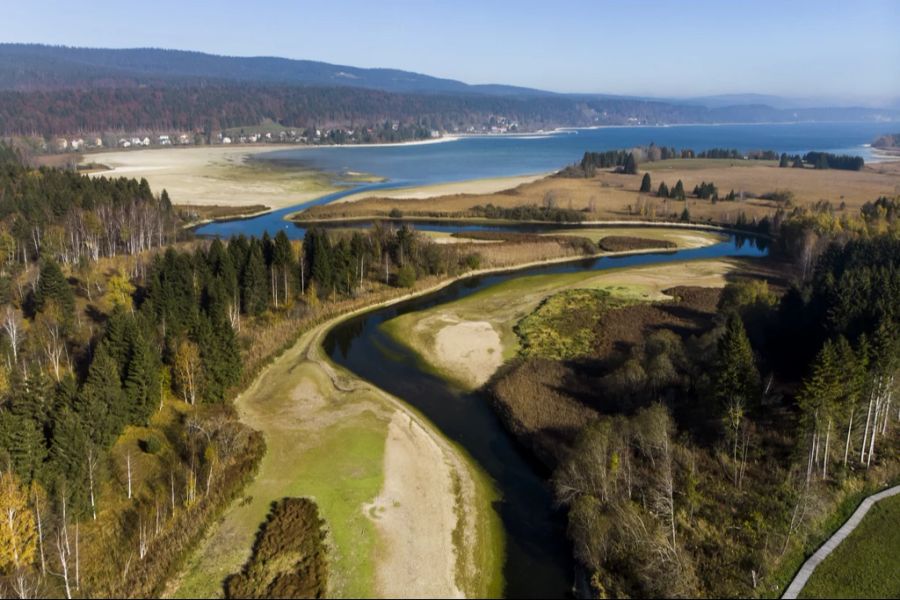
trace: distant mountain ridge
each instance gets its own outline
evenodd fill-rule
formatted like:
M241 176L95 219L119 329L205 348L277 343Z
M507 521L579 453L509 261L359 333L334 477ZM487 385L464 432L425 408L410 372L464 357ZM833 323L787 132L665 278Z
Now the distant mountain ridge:
M476 85L397 69L373 69L273 57L229 57L190 51L149 48L121 49L80 48L34 44L0 44L0 135L42 136L108 132L203 132L207 138L220 129L251 126L270 121L285 127L315 130L336 128L345 131L350 141L394 140L389 130L405 131L402 136L428 137L444 132L487 132L530 131L567 126L745 123L810 121L900 121L900 109L857 107L797 107L795 101L757 94L735 94L682 100L599 94L565 94L501 84Z
M84 48L30 44L0 44L0 90L50 90L96 86L121 87L140 85L174 85L206 83L219 84L227 82L298 86L334 86L359 87L398 93L463 93L493 95L556 95L550 92L528 88L496 84L472 85L458 81L390 68L361 68L316 61L268 57L243 57L221 56L192 51L151 48L117 49Z

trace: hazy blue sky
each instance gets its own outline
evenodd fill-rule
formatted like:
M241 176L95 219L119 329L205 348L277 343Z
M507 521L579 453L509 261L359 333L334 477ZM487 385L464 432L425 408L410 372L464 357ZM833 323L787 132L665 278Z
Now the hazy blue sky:
M807 97L837 97L855 100L900 98L900 2L890 1L634 1L590 2L377 0L310 2L279 0L196 2L190 0L98 1L3 0L0 40L105 47L155 46L236 55L271 55L319 60L365 67L394 67L476 83L507 83L560 91L673 96L752 92Z

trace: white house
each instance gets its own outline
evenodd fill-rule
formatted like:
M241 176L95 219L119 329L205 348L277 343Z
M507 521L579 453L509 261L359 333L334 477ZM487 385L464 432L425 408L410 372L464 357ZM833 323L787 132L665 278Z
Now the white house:
M231 144L232 142L231 138L227 136L226 136L222 138L222 143L225 144Z

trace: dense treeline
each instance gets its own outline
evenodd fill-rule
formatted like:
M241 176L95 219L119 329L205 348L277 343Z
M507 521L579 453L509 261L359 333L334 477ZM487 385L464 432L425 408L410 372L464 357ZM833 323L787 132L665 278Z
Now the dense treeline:
M326 300L357 296L363 286L412 286L418 277L457 273L477 265L477 257L429 242L409 227L375 227L368 231L343 234L311 228L301 248L281 232L273 238L235 238L226 243L217 239L184 252L171 248L156 254L130 277L118 268L105 275L80 267L65 274L60 264L45 252L32 285L19 284L27 275L18 276L0 312L4 363L0 370L0 471L13 499L21 497L16 523L25 533L13 543L14 558L0 561L0 583L40 585L68 595L79 589L105 595L128 581L151 594L176 559L202 531L202 520L184 524L188 511L201 519L217 510L249 475L261 451L260 442L230 416L227 401L236 393L244 363L238 335L242 328L259 326L273 312L291 310L299 303L305 312ZM124 523L106 543L139 550L137 558L126 553L113 562L85 555L80 582L73 573L77 554L93 552L108 518ZM54 536L70 536L81 527L83 539L35 564L38 550L51 547ZM177 551L145 561L151 547L178 534ZM94 278L94 300L88 299L83 278Z
M723 159L778 160L778 154L771 150L756 150L744 153L736 149L714 148L698 152L688 148L677 150L673 147L659 146L652 143L648 146L627 150L611 150L600 152L585 151L581 161L560 171L560 176L573 177L593 177L597 169L615 168L626 174L637 174L638 163L674 159ZM835 164L843 164L844 160L855 157L834 157Z
M585 152L583 157L580 163L580 167L587 173L592 173L594 169L599 168L624 167L628 160L635 161L633 153L625 150L612 150L603 152Z
M585 220L585 214L579 210L561 208L557 207L552 197L545 199L545 206L529 205L524 205L508 208L501 207L491 204L474 206L470 211L475 216L493 219L499 219L529 221L540 221L562 223L573 223Z
M804 162L812 165L817 169L837 169L858 171L864 167L864 160L862 157L846 155L838 155L830 153L820 152L809 152L802 157Z
M175 241L178 221L166 191L158 197L153 196L147 181L124 178L90 178L74 172L48 168L32 169L24 165L10 148L0 145L0 256L7 267L13 262L26 263L41 256L51 256L64 263L77 263L81 258L91 260L123 254L137 254L148 249L162 247Z
M170 132L211 133L228 128L254 126L268 120L290 127L305 129L309 127L352 129L371 128L381 131L378 125L388 119L421 130L465 131L470 127L480 130L496 125L516 123L519 130L549 129L557 127L633 124L636 117L642 124L673 123L757 122L797 119L796 111L789 113L767 108L762 114L739 107L713 109L645 100L588 97L576 98L548 94L516 95L428 93L395 93L356 87L289 86L263 82L227 82L212 80L201 86L194 77L168 84L156 80L121 86L87 85L58 90L0 91L0 135L43 136L113 132ZM872 118L866 109L848 109L846 120ZM834 109L811 109L807 111L811 118Z
M141 87L76 89L60 91L0 92L0 135L54 135L111 131L179 131L212 133L226 128L256 125L268 119L288 127L314 127L372 128L378 131L385 120L420 126L424 130L464 131L471 126L479 129L492 123L492 119L501 116L508 123L517 122L521 128L545 129L557 126L594 124L593 111L570 99L552 96L528 96L524 97L473 95L401 94L350 87L300 87L244 84L222 85L211 84L203 87ZM606 111L610 120L624 119L634 103L626 101L592 101ZM668 114L673 107L660 103L641 103L647 114Z
M54 92L0 92L0 133L8 135L44 135L114 131L181 131L213 133L226 128L254 125L269 119L287 127L308 128L348 127L380 129L385 119L406 124L414 123L426 130L447 130L485 124L493 114L502 114L511 120L549 126L569 119L574 111L567 103L550 98L518 99L475 96L450 96L399 94L354 88L243 86L211 86L194 88L100 88Z
M803 155L790 155L782 153L779 160L779 167L784 168L802 168L808 165L816 169L834 169L858 171L863 169L865 162L862 157L849 155L837 155L832 153L818 152L811 151Z
M818 505L853 478L865 479L867 469L896 459L896 401L892 401L894 378L900 371L898 336L900 296L900 241L882 238L832 246L818 261L814 278L776 304L764 290L748 286L727 288L720 305L721 325L702 338L683 342L678 336L657 334L599 381L607 412L615 405L615 416L603 417L584 431L553 477L560 500L570 506L569 520L577 558L592 571L594 590L616 595L667 596L747 593L775 570L785 553L820 515ZM717 454L732 490L723 491L711 459ZM776 394L771 391L797 377L803 377L795 392ZM791 460L779 459L782 443L794 448ZM734 515L721 515L722 505L730 506ZM713 406L716 418L700 417Z

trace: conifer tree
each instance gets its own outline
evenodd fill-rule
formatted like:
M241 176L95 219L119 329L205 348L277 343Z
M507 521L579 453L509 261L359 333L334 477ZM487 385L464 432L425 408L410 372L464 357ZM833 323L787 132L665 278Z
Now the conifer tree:
M828 459L834 418L838 405L839 399L843 394L841 367L838 363L837 347L828 339L823 346L813 363L811 375L806 379L798 399L807 431L810 432L810 452L807 471L807 479L817 468L821 459L823 477L827 476Z
M246 314L258 315L265 311L267 303L268 278L266 274L266 267L260 241L252 240L242 278L241 286L242 305Z
M39 312L45 309L51 302L55 302L59 307L62 316L67 319L74 313L74 293L56 261L50 258L45 258L42 262L38 282L34 294L34 301L35 309Z
M735 484L738 480L736 463L741 432L748 407L755 403L759 392L759 375L756 367L752 349L740 316L736 314L730 314L725 329L718 343L713 380L715 394L724 409L724 421L728 429L732 444L732 455L735 466Z
M649 173L645 173L643 176L640 188L640 193L650 193L652 184L651 178Z
M14 471L22 480L28 483L40 476L44 459L47 453L43 433L39 428L39 423L23 414L16 414L6 409L0 409L0 448L2 448L3 460L8 460Z
M98 446L107 447L126 424L129 412L123 398L118 365L107 349L105 344L101 342L95 352L89 368L87 379L79 395L76 406L80 417L85 422L91 423L90 437Z
M633 153L629 152L627 156L625 161L624 168L624 174L637 174L637 162L635 158Z
M86 457L94 445L88 432L89 428L80 414L65 405L58 411L53 424L53 436L49 456L49 471L47 479L58 488L64 488L72 509L77 512L85 511L90 504L89 497L87 467Z

